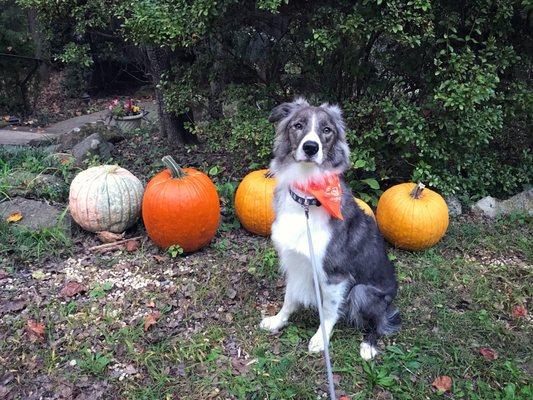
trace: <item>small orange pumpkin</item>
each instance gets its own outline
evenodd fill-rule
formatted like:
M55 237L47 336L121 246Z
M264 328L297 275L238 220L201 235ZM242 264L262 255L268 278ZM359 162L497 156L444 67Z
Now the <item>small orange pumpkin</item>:
M237 217L245 229L253 233L264 236L270 235L271 231L271 226L274 220L273 198L276 181L266 168L249 173L240 183L235 196L235 209Z
M426 188L423 184L403 183L392 187L385 191L379 200L376 211L376 217L378 225L384 237L397 247L409 250L420 250L433 246L444 236L449 223L448 208L445 201L438 193Z
M220 221L220 203L216 187L207 175L192 168L180 168L171 156L166 156L161 160L169 168L155 175L147 185L144 195L142 205L142 216L149 237L160 247L167 248L173 245L178 245L186 252L193 252L207 245L215 235Z
M359 208L366 214L370 216L375 219L375 216L370 206L365 202L361 199L354 197L354 199Z

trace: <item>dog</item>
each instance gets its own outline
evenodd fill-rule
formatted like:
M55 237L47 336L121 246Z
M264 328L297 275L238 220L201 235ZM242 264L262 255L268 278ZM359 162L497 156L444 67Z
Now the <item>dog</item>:
M306 217L299 200L304 199L312 201L308 194L300 188L330 176L337 177L342 194L339 198L341 219L335 217L319 202L309 206L309 221L322 296L325 329L328 344L335 324L342 317L365 332L360 348L360 354L363 359L370 360L378 354L377 343L380 336L389 335L399 330L401 323L399 311L392 303L396 296L398 287L394 267L387 256L384 241L374 220L358 207L342 175L350 166L349 156L350 152L346 139L344 122L340 108L335 105L324 104L313 108L304 98L298 98L293 102L281 104L272 110L269 121L275 125L276 135L270 169L277 179L274 200L275 219L273 223L271 237L279 257L281 271L285 274L286 286L283 306L278 314L264 318L260 323L261 328L275 333L289 323L289 317L300 307L317 307L306 227ZM324 351L324 343L320 326L309 342L309 352Z

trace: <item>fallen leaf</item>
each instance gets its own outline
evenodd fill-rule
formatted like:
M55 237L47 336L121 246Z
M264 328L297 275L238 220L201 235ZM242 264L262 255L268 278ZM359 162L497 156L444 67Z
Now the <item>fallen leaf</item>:
M232 366L234 369L236 373L236 375L245 375L249 372L250 368L250 364L248 364L247 360L236 358L232 358L231 361Z
M45 327L43 323L39 323L31 319L27 321L26 329L28 333L29 333L31 337L39 341L44 341L44 331Z
M72 297L79 293L86 292L87 288L82 284L78 282L74 281L70 281L61 289L60 294L63 297Z
M154 311L146 316L145 318L144 325L144 331L148 331L149 328L156 323L160 316L160 312L158 311Z
M448 376L439 376L433 381L432 386L436 388L438 391L445 392L450 391L452 386L452 379Z
M524 306L520 305L516 305L513 309L512 312L512 316L517 319L519 318L523 318L527 316L527 310Z
M153 255L153 257L157 263L164 263L162 262L166 261L166 257L158 255Z
M133 252L137 250L139 246L139 241L137 240L130 240L126 242L125 247L128 252Z
M150 301L145 305L150 308L154 308L155 306L155 305L154 301Z
M23 217L21 212L18 211L11 214L6 218L6 222L9 223L20 221Z
M24 307L25 309L26 304L25 300L16 300L14 301L8 301L3 303L0 307L0 316L7 313L21 311Z
M120 234L115 233L107 231L100 231L96 233L99 240L103 243L111 243L115 242L124 238L124 233Z
M339 397L339 400L350 400L350 398L348 396L344 395L343 395Z
M489 348L481 348L480 347L479 352L485 359L490 360L494 360L498 358L498 355L493 349Z

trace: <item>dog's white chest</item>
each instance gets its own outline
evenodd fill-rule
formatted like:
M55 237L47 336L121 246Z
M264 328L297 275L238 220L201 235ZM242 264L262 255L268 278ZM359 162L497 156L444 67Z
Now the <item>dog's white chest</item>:
M287 192L279 203L279 207L276 211L276 219L272 226L272 233L271 237L277 250L282 252L288 250L292 250L309 258L309 250L304 209L292 199L287 190ZM320 264L325 254L331 237L330 216L322 207L311 206L309 214L309 223L314 249L316 259Z

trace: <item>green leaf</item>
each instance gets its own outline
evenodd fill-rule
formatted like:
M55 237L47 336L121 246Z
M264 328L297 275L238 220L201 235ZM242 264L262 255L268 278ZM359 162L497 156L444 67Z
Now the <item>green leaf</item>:
M354 163L354 167L357 168L362 168L366 165L366 161L364 160L358 160Z
M217 174L221 171L219 171L219 167L218 166L214 166L209 169L208 173L210 176L214 176L219 175Z
M360 181L366 184L371 188L375 190L378 190L380 187L379 183L373 178L367 178Z

